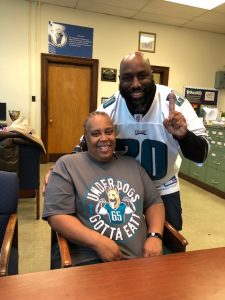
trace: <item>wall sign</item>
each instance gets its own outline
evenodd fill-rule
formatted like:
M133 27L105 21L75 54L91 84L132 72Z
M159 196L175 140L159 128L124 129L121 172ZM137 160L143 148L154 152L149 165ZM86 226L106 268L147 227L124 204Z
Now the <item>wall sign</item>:
M54 22L50 21L48 25L48 45L49 53L60 55L76 56L81 57L92 58L93 46L93 28L91 28Z
M205 88L191 87L187 86L183 89L185 89L185 96L189 101L191 103L209 105L217 105L218 95L218 90L213 88Z
M103 81L107 81L116 82L117 76L117 69L109 68L101 68L101 80Z

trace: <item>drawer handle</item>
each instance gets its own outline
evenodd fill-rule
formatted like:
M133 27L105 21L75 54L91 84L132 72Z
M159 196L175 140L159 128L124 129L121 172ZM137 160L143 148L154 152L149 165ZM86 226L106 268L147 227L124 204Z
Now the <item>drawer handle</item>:
M214 181L216 180L211 180L212 183L217 184L220 182Z

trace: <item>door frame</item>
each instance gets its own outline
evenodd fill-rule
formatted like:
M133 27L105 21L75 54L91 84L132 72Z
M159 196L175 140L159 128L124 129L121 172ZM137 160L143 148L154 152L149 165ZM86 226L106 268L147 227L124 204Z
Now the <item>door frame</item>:
M160 75L160 84L163 85L164 85L168 86L169 72L169 67L160 66L152 65L151 64L152 72L155 73L161 74Z
M61 63L74 65L81 66L89 66L91 69L91 76L90 83L91 81L90 94L90 112L95 111L97 107L97 102L98 80L98 70L99 60L95 59L84 58L68 56L57 55L51 54L41 53L41 137L46 149L46 154L42 156L42 162L44 163L48 162L49 158L48 149L48 67L50 63L57 63L61 64Z

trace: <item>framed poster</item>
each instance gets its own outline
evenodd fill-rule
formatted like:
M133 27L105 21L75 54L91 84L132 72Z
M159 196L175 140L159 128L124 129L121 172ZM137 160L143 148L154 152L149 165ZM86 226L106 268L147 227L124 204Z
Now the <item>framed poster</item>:
M49 20L48 29L48 47L49 53L53 54L62 55L75 56L87 58L92 58L93 44L93 28L79 26L50 21Z
M156 35L155 33L139 32L139 43L138 50L141 51L150 52L154 53L155 51L156 39Z

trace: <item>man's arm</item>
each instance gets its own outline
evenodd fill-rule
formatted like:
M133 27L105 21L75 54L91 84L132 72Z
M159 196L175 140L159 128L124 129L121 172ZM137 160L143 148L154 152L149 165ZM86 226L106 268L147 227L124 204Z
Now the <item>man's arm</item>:
M189 131L188 130L186 136L182 139L177 139L178 142L180 146L182 153L184 157L195 162L200 163L204 162L207 158L209 145L205 137L203 136L196 136L193 132Z
M163 235L163 231L165 219L165 211L163 203L156 203L158 204L154 204L147 208L146 212L145 213L145 217L147 225L147 232L150 233L159 233L162 237ZM143 256L146 257L154 256L163 254L162 253L162 240L157 237L151 237L147 238L145 243L144 245Z
M104 261L114 261L122 259L123 257L119 247L114 241L102 235L96 231L90 229L81 223L76 217L69 215L54 215L47 218L49 223L49 224L55 231L59 233L65 238L73 243L84 246L88 247L96 251L100 259Z
M208 149L209 145L206 139L202 136L198 136L193 133L187 129L187 125L185 117L179 112L175 111L175 107L174 96L173 92L168 95L169 99L169 115L167 119L165 119L163 123L168 132L172 134L175 140L176 139L179 144L184 157L193 161L200 163L204 162L207 157L208 153Z

